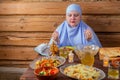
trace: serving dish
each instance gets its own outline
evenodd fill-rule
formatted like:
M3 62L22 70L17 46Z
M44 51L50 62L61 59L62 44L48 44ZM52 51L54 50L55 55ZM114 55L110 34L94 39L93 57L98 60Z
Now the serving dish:
M70 78L78 80L77 79L79 78L71 76L70 75L69 77L67 73L66 75L64 71L67 67L77 65L79 64L75 63L73 64L67 64L60 67L60 72L64 75ZM99 74L98 79L94 79L96 80L100 80L104 79L106 75L105 74L101 69L94 67L93 68L97 71L99 71L100 76ZM85 67L89 68L91 67L87 66ZM72 73L70 71L67 72ZM70 68L71 70L73 69L71 68ZM81 65L81 64L80 63L80 65ZM92 73L92 72L91 71L91 73ZM91 80L92 80L92 79L91 78Z
M34 73L37 77L39 80L55 80L55 79L57 76L59 72L59 69L56 67L46 67L42 68L44 67L41 67L34 69Z
M29 66L31 67L29 68L35 69L35 65L38 60L42 60L43 58L48 59L55 59L59 61L60 63L60 64L56 66L59 67L65 63L66 61L67 60L63 57L59 56L50 56L48 57L40 57L32 61Z

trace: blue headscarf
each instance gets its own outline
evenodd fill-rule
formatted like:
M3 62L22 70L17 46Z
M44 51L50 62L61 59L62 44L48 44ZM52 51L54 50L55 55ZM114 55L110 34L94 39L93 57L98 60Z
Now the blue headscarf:
M72 11L76 11L80 13L81 16L82 14L82 10L80 6L76 4L72 4L68 6L66 10L66 14L70 13Z
M91 28L85 23L81 20L79 24L75 27L69 27L71 26L67 23L66 19L61 25L60 24L56 30L59 34L59 41L60 41L58 45L59 47L66 46L75 46L79 44L80 45L92 45L90 44L99 45L97 46L101 47L101 44L95 33L92 29L93 28ZM76 11L80 13L81 16L82 14L82 12L80 6L76 4L71 4L71 5L67 7L66 14L67 14L72 11ZM85 35L85 30L87 30L87 29L91 30L91 31L93 35L92 39L90 40L86 40Z

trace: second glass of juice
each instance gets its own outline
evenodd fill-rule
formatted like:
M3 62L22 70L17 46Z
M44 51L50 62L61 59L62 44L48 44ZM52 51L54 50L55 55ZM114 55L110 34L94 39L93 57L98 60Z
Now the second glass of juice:
M113 65L110 61L108 69L108 78L111 79L119 79L119 65L117 66ZM119 63L118 62L118 64L119 64Z

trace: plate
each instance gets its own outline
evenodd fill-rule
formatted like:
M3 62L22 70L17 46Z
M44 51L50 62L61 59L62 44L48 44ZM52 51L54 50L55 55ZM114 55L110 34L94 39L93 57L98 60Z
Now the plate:
M47 57L40 57L32 61L29 66L33 69L35 69L35 67L36 61L41 60L43 58L48 58L46 59L52 58L60 61L60 64L56 67L59 67L65 63L66 61L67 60L63 57L57 56L51 56Z
M77 78L69 76L68 75L64 73L64 69L69 66L74 65L78 65L76 64L67 64L60 67L60 72L66 76L74 79L78 79ZM95 67L93 67L95 70L100 72L100 75L97 80L101 80L105 78L106 75L105 74L102 70ZM89 66L85 66L85 67L90 68ZM72 70L71 67L70 69ZM80 65L81 65L81 64L80 63ZM76 67L75 66L75 68L76 68ZM70 71L69 72L70 74Z

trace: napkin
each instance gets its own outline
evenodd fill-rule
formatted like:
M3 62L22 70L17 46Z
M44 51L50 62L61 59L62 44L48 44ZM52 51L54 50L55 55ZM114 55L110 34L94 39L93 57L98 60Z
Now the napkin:
M47 43L43 43L34 48L35 51L40 54L44 56L49 56L50 55L49 48L48 44Z

